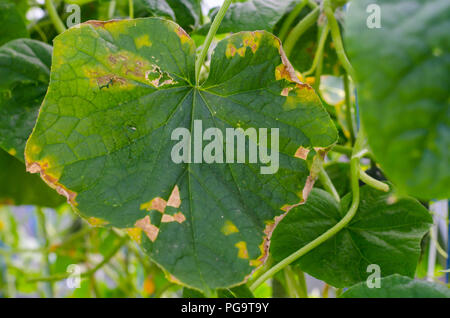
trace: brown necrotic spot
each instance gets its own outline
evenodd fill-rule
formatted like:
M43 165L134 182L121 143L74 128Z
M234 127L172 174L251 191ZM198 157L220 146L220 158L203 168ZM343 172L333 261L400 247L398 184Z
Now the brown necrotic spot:
M150 216L148 215L143 218L135 222L135 227L142 229L146 234L151 241L154 242L158 236L159 230L155 225L151 224Z
M78 203L74 200L78 194L70 190L63 185L58 182L58 178L45 172L48 170L49 165L47 161L43 160L43 163L33 162L31 163L27 161L26 164L26 170L31 173L40 173L40 177L52 188L56 190L58 194L62 195L66 197L68 203L75 207Z
M169 73L162 71L160 67L154 64L152 64L152 68L146 71L145 72L145 79L151 83L151 85L157 88L160 87L167 85L172 85L177 83L172 77Z
M167 202L167 205L172 207L179 208L181 204L179 189L177 185L176 184Z

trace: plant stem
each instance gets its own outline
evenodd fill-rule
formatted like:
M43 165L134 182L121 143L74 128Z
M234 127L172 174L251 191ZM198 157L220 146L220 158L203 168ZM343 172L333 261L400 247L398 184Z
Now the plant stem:
M51 266L49 258L49 253L48 249L50 245L46 228L46 219L45 214L40 207L36 207L36 211L38 222L39 227L43 240L43 246L42 257L44 264L44 271L46 275L51 275ZM54 297L53 283L50 281L46 283L47 292L50 299Z
M93 275L101 268L110 261L112 257L116 254L127 240L128 238L127 236L123 236L120 240L116 247L113 249L106 255L105 256L102 261L98 263L95 267L86 271L79 276L81 277L87 277ZM50 276L42 277L30 279L26 281L30 283L32 282L45 281L55 281L62 280L66 278L72 274L70 273L61 273Z
M349 61L346 55L343 44L338 23L334 15L334 11L332 8L330 0L324 0L324 12L327 17L329 26L330 26L332 38L336 49L336 53L340 62L346 71L352 78L354 80L356 79L354 70Z
M225 0L219 11L216 16L209 30L199 56L197 57L195 65L195 71L196 85L199 86L199 80L201 68L208 52L210 46L215 35L216 34L221 22L225 15L227 10L232 2L232 0Z
M312 65L310 69L303 73L303 76L307 76L313 73L316 68L320 58L323 54L324 45L325 45L328 36L329 30L328 22L323 28L321 33L320 36L318 45L313 61Z
M108 19L112 19L113 18L116 6L116 0L111 0L108 7Z
M335 152L342 154L344 154L350 157L352 153L353 149L350 147L340 145L336 145L332 147L330 151Z
M353 144L355 140L354 119L352 109L353 111L353 107L351 99L350 82L347 74L344 74L344 88L345 92L346 114L346 119L349 131L351 144Z
M299 270L297 270L298 277L299 283L299 284L301 291L300 297L307 298L308 298L307 286L304 272Z
M287 57L289 57L297 41L303 33L309 29L316 21L320 13L320 8L316 7L297 24L291 31L288 35L284 43L283 47Z
M129 15L130 19L133 19L134 17L134 5L133 0L128 0L129 11Z
M331 194L337 202L340 202L340 197L334 185L323 167L324 166L322 166L319 173L319 179L325 190Z
M389 190L389 186L385 183L375 179L368 175L364 170L360 169L360 179L366 184L371 187L381 191L388 192Z
M294 21L308 3L310 1L306 0L302 0L304 1L299 2L295 7L290 13L283 23L283 24L279 33L279 37L282 42L284 41L290 27Z
M359 185L360 159L367 151L365 148L365 137L361 130L353 150L353 151L350 163L351 167L351 178L352 200L351 206L345 216L334 226L314 240L304 246L281 261L271 268L257 279L249 288L253 291L261 284L266 280L296 260L335 235L347 225L352 219L356 213L359 205Z
M54 4L52 0L45 0L45 6L52 22L54 25L57 32L60 33L64 32L66 29L65 25L64 25L59 16L56 9Z

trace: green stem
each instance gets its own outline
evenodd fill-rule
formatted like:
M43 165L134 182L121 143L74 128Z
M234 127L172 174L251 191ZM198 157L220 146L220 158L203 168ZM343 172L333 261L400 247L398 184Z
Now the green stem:
M134 17L134 5L133 0L128 0L129 11L129 15L130 19L133 19Z
M107 255L105 255L104 259L94 267L92 269L88 270L80 275L80 277L86 277L90 276L94 274L101 268L110 261L112 257L116 254L127 240L127 236L123 236L120 240L116 247L110 251ZM33 278L26 281L30 283L32 282L45 281L55 281L62 280L66 278L72 274L70 273L60 273L54 275L43 277Z
M304 298L308 298L307 286L304 272L299 270L297 270L298 277L300 290L301 292L300 297Z
M303 76L307 76L313 73L317 66L320 58L323 54L323 50L328 36L329 31L329 27L328 24L325 24L320 35L319 41L313 61L312 65L310 69L303 73Z
M50 245L46 228L46 219L45 214L40 207L36 207L36 211L38 222L39 227L43 240L43 248L42 256L44 264L44 271L46 275L51 275L51 266L49 258L49 253L48 249ZM50 298L54 298L54 288L53 283L50 281L46 283L47 294Z
M288 35L283 45L286 56L289 57L294 47L301 35L309 29L316 21L320 13L320 8L316 7L297 24L291 31Z
M355 145L350 163L351 167L351 178L352 200L351 206L345 216L334 226L314 240L309 243L287 257L278 263L258 278L249 288L253 291L261 284L266 280L299 258L337 234L340 231L349 223L356 214L359 204L359 180L360 164L359 162L362 155L366 153L366 149L363 148L365 139L363 133L359 134Z
M216 34L221 22L225 15L227 10L232 2L232 0L225 0L219 11L216 16L211 26L207 35L201 51L199 55L196 60L195 67L195 71L196 85L199 86L199 80L201 68L208 52L210 46L215 35Z
M108 19L111 20L114 16L116 5L116 0L111 0L108 7Z
M290 27L294 21L308 3L310 1L306 0L302 0L304 1L298 3L295 7L290 13L283 23L283 24L279 33L279 37L282 42L284 41Z
M340 202L340 197L335 187L325 170L323 166L322 166L319 173L319 176L318 176L321 183L327 192L328 192L334 197L337 202Z
M286 266L284 269L285 278L288 289L289 294L291 297L300 298L308 298L307 291L306 283L305 279L304 274L302 271L297 271L297 273L293 270L291 266Z
M338 23L334 15L334 10L332 9L331 0L324 0L324 12L327 17L329 26L330 26L333 42L335 46L337 56L342 65L346 71L352 78L354 80L356 79L354 70L349 61L346 55L343 44Z
M342 154L344 154L350 157L352 153L353 149L350 147L339 145L335 145L330 151Z
M364 170L360 169L360 179L366 184L371 187L381 191L388 192L389 190L389 186L385 183L375 179L368 175Z
M350 85L349 79L347 74L344 74L344 88L345 92L346 114L346 119L349 131L351 144L353 144L355 139L354 120L353 111L352 113L353 107L351 98Z
M54 25L58 33L61 33L65 31L66 29L65 25L64 25L59 16L56 9L54 4L52 0L45 0L45 6L52 22Z

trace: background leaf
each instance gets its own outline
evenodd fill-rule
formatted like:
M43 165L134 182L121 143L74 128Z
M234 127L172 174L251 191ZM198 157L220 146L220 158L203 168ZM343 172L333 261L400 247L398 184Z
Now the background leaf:
M0 47L0 147L17 157L19 160L24 161L24 152L25 144L34 126L37 116L39 108L46 92L49 80L51 60L52 47L42 42L29 39L16 39Z
M450 289L441 284L411 279L411 278L395 274L381 279L381 288L368 288L366 282L363 282L349 288L341 297L344 298L450 298Z
M0 25L2 26L0 29L0 45L6 43L11 40L19 38L25 38L29 37L29 35L25 23L21 14L14 3L9 2L2 0L0 0Z
M352 2L346 20L346 41L349 57L356 71L358 79L358 96L362 119L369 143L377 159L389 178L403 192L425 199L450 197L450 108L449 104L450 68L450 35L447 31L450 27L450 2L443 0L405 0L397 1L381 0L376 2L381 8L381 28L368 28L366 22L368 15L365 8L374 1L365 0Z
M291 4L295 3L295 0L247 0L249 1L232 3L229 8L219 28L218 33L261 30L272 31L275 26L287 11ZM219 7L210 10L209 15L212 22L219 10ZM206 32L210 28L210 22L201 28Z
M298 265L301 270L336 287L346 287L367 279L368 275L367 270L368 265L373 264L380 266L382 277L396 273L413 277L415 272L420 252L420 241L431 225L432 219L428 211L416 200L409 198L392 203L389 194L374 189L364 185L360 190L361 199L358 211L350 223L336 235L299 259L294 264ZM305 204L295 208L282 220L273 233L271 243L271 254L276 262L281 260L313 240L336 224L345 214L350 204L351 198L351 193L344 197L340 206L327 192L314 188Z
M19 205L34 205L48 207L56 207L60 205L65 201L63 197L59 195L45 184L37 175L32 175L26 172L24 164L1 149L0 150L0 204Z

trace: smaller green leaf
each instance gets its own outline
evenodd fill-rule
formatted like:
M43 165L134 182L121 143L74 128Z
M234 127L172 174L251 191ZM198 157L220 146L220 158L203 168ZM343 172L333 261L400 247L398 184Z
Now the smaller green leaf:
M165 0L139 0L134 2L136 17L144 17L149 15L163 17L167 17L175 21L175 13L169 5Z
M34 205L50 207L56 207L60 205L64 202L64 198L56 193L53 189L49 188L37 175L31 175L25 171L25 165L21 162L1 149L0 150L0 204L27 205Z
M139 17L146 17L150 16L159 17L166 17L176 22L186 30L194 30L201 22L201 8L199 0L139 0L135 2L136 16Z
M0 4L0 26L1 24L0 33L0 45L17 38L25 38L29 37L29 35L24 21L18 9L15 4L1 1Z
M369 288L365 282L362 282L351 287L343 294L342 293L341 298L450 298L450 289L441 284L411 279L411 278L396 274L380 279L380 288Z
M360 204L356 215L348 225L336 235L299 259L294 264L299 266L301 270L336 287L346 287L366 280L371 273L367 271L369 265L375 264L380 267L381 275L385 276L397 273L413 277L415 272L420 253L420 242L433 220L429 213L417 200L410 198L404 198L395 202L391 193L385 193L363 185L360 190ZM282 220L273 233L270 248L272 256L277 263L316 238L338 223L346 213L351 201L351 192L343 198L340 205L334 200L332 196L323 190L313 189L306 203L291 210L286 217Z
M247 0L249 1L232 3L226 13L219 28L218 33L262 30L273 31L274 27L288 10L291 4L295 2L294 0ZM209 15L212 22L219 11L219 7L211 9ZM209 23L202 27L202 31L207 32L211 24Z

